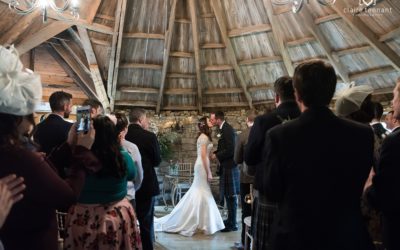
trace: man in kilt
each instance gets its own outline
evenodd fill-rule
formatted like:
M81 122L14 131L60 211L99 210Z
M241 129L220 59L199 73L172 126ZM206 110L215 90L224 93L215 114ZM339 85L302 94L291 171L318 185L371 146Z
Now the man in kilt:
M300 115L300 111L295 101L293 85L290 77L285 76L277 79L274 84L275 98L275 104L277 108L270 112L257 117L250 131L248 142L245 148L244 160L248 166L248 175L255 175L254 188L254 196L251 227L253 239L253 249L258 249L260 250L267 249L270 243L272 222L276 216L277 208L276 203L269 202L262 191L263 183L263 176L265 173L264 149L265 134L273 127L287 121L295 118Z
M217 150L212 155L211 159L217 159L220 166L220 196L222 200L225 198L228 210L228 218L224 222L226 228L220 231L223 232L237 231L238 227L236 218L238 203L237 196L240 191L240 179L239 168L234 162L235 136L234 128L225 121L224 114L222 111L218 111L214 114L211 113L210 120L214 126L218 126L219 130L217 137L219 138Z

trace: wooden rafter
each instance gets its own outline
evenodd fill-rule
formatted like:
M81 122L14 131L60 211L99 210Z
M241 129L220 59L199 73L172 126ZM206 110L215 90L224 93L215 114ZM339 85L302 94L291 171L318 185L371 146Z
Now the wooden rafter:
M164 40L165 38L164 34L146 33L124 33L123 37L127 39L129 38L132 39L155 39Z
M15 25L14 25L6 32L0 37L0 44L3 45L10 45L15 43L20 35L26 31L31 25L33 23L38 19L41 19L41 13L40 11L36 11L28 15L23 16Z
M92 74L87 66L81 59L71 46L64 40L59 39L61 44L75 60L82 69L89 75Z
M170 54L171 57L176 57L189 58L193 58L193 53L180 51L171 51Z
M204 49L222 49L226 48L225 44L219 43L208 43L201 45L201 48Z
M371 76L388 74L389 73L393 72L396 70L391 66L385 66L387 67L382 67L371 69L366 70L359 72L357 72L350 74L350 80L353 81L357 79L371 77Z
M44 42L62 32L72 26L72 25L73 24L60 21L55 21L50 23L43 28L36 32L24 38L20 43L16 45L16 49L17 49L20 55L21 55L38 46Z
M119 106L125 106L142 107L155 108L157 104L154 102L136 101L124 101L116 100L114 105Z
M164 110L169 110L173 111L174 110L181 111L183 110L188 111L197 110L197 106L190 106L184 105L186 106L165 106L161 109Z
M397 36L400 35L400 27L396 28L383 35L380 36L379 41L382 42L386 41L390 39L392 39Z
M119 90L121 92L128 93L132 93L149 94L157 94L159 93L159 89L157 88L151 88L133 87L120 87Z
M332 49L328 41L317 25L316 25L310 12L308 8L310 7L306 6L299 13L304 21L304 25L308 28L311 33L316 39L320 44L322 49L328 58L329 61L341 78L345 83L350 83L350 80L348 74L346 70L338 59L334 57L332 53Z
M159 64L154 64L136 63L121 63L119 66L119 68L124 69L135 68L144 69L157 70L161 70L163 67L163 65Z
M109 96L110 100L110 107L112 111L114 109L114 105L116 88L118 77L119 62L121 49L123 31L125 16L127 1L125 0L118 0L115 18L114 32L112 41L111 52L109 67L107 86L107 92Z
M197 93L198 92L194 89L190 88L169 88L171 89L166 89L164 92L164 94L169 95L196 95Z
M208 95L223 94L230 94L239 93L243 93L243 90L240 88L219 88L217 89L208 89L204 91L204 94Z
M92 24L95 17L97 13L99 7L101 3L101 0L91 0L91 2L90 7L86 13L86 19L87 23Z
M280 51L281 57L284 63L286 68L289 75L293 75L294 71L294 68L287 48L284 41L283 40L283 35L282 28L279 21L272 11L272 4L270 0L264 0L263 3L268 16L268 18L271 24L272 28L273 35L278 46Z
M241 28L234 29L229 31L228 34L229 37L234 37L248 35L262 32L266 32L271 31L272 28L271 25L267 24L257 24L259 25L255 25Z
M192 79L196 79L196 74L179 73L178 73L170 73L169 75L168 73L166 77L169 78L179 78Z
M363 36L366 40L379 54L385 58L387 58L391 65L398 71L400 71L400 56L390 48L386 43L380 42L378 37L359 17L346 13L344 13L344 9L347 7L344 2L340 1L336 1L336 3L331 6L345 21L352 29L355 32Z
M316 25L317 23L317 25L322 23L331 21L339 19L341 19L341 17L337 14L331 14L329 15L317 18L314 21Z
M249 106L247 102L222 102L220 103L209 103L202 105L206 108L215 108L232 107L247 107Z
M360 53L365 52L371 49L372 48L368 45L363 46L351 48L347 48L333 51L333 54L336 56L344 56L346 55Z
M282 57L280 56L267 56L265 57L261 57L249 59L243 60L238 62L240 66L247 65L257 64L264 63L271 63L280 62L282 61Z
M163 62L161 76L161 82L159 91L158 96L156 111L158 113L160 112L160 108L163 100L163 96L166 79L167 72L169 60L169 56L170 52L172 38L174 29L176 8L177 6L177 0L173 0L172 6L168 23L168 29L166 32L166 38L164 44L165 46L163 58Z
M194 0L189 0L188 3L189 10L191 18L192 30L193 47L194 51L194 55L196 74L197 96L197 105L199 113L202 113L203 103L202 93L202 89L203 85L201 75L202 73L200 63L200 58L199 37L199 30L195 4Z
M93 80L96 92L100 102L102 103L104 109L107 110L110 108L110 105L104 85L102 77L99 68L95 54L89 37L87 29L78 26L78 30L82 45L86 55L87 60L89 65L89 69Z
M208 65L203 68L204 71L227 71L234 70L234 67L231 65Z
M75 64L73 59L64 48L60 45L52 44L48 44L50 45L46 45L47 50L52 56L59 64L64 70L74 81L82 90L87 96L93 98L97 98L95 91L91 88L89 84L85 83L81 78L76 71L80 70L79 69L79 65Z
M286 46L291 47L302 45L310 42L314 42L316 40L315 37L311 36L309 37L305 37L297 40L289 41L286 42Z
M226 47L227 54L232 64L234 70L238 78L238 79L248 103L248 107L249 106L251 110L253 107L252 102L252 98L246 88L246 82L245 82L243 74L238 64L234 50L227 31L226 21L223 15L222 10L221 2L218 0L213 0L215 1L211 1L211 6L216 17L217 22L220 30L222 38Z

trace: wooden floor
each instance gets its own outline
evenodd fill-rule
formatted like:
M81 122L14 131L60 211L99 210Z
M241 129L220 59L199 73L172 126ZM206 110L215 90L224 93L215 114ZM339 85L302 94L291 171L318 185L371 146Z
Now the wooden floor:
M155 232L156 240L155 249L159 250L213 250L236 249L233 242L240 241L241 229L241 209L238 209L238 213L237 220L238 220L239 230L235 232L224 233L218 232L213 235L205 235L201 233L198 233L191 237L187 237L175 234L160 232ZM157 217L161 216L165 213L164 206L157 206L155 209L155 213Z

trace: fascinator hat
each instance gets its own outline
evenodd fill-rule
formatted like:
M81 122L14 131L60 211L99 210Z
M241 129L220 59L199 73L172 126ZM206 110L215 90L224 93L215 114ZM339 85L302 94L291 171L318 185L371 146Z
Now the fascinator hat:
M359 110L360 110L362 104L367 97L369 95L373 93L373 89L371 86L363 85L355 86L353 81L349 87L343 91L339 94L335 104L336 113L340 116L345 117Z
M42 89L40 77L39 75L34 73L28 69L24 69L19 57L17 50L12 46L8 49L0 45L0 113L3 113L21 116L27 115L33 113L36 105L41 101L42 95Z

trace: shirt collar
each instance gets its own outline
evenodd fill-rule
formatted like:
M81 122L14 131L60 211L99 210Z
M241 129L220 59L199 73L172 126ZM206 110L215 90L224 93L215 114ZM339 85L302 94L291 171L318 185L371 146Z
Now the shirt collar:
M223 121L220 126L219 129L221 130L225 122L226 121Z

